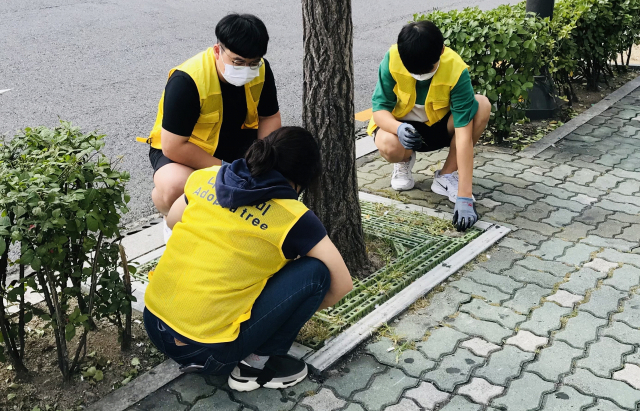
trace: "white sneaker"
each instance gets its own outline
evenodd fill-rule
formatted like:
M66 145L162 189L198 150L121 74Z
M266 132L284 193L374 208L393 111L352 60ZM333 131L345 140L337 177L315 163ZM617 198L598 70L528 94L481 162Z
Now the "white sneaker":
M167 243L172 234L172 229L169 228L166 222L166 218L163 218L162 224L163 228L163 236L165 244Z
M434 193L442 195L447 196L451 202L455 203L457 199L458 185L458 173L456 172L449 174L441 174L440 171L442 170L437 170L434 176L434 180L432 184L431 189ZM472 195L474 201L476 200Z
M413 188L415 183L412 174L412 169L415 163L416 159L416 153L412 152L411 156L409 161L396 163L394 165L394 169L391 180L391 186L394 190L399 191L409 190Z

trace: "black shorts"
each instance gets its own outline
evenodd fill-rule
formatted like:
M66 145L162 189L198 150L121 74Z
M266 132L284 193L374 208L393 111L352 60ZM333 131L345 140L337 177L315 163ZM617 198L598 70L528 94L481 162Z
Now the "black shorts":
M420 149L416 149L417 152L429 152L438 150L446 147L450 147L452 136L450 136L447 127L447 125L451 112L449 112L439 121L431 126L427 126L425 123L416 121L405 121L405 123L412 125L421 136L423 143ZM378 129L376 129L373 134L375 141L375 135Z
M161 149L157 149L150 146L149 158L155 175L156 171L165 165L175 162L164 155Z

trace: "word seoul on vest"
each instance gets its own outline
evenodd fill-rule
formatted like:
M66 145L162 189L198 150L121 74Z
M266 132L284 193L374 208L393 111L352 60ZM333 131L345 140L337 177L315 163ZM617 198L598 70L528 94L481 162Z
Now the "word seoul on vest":
M193 194L207 201L213 205L220 206L220 205L215 194L215 184L210 183L212 192L208 189L202 191L202 187L198 187L196 191ZM240 218L263 230L267 230L269 226L265 223L261 223L261 221L258 217L247 210L245 207L239 215ZM266 215L271 206L271 205L264 202L253 207L261 212L262 217ZM239 208L230 208L229 211L233 213L237 212Z

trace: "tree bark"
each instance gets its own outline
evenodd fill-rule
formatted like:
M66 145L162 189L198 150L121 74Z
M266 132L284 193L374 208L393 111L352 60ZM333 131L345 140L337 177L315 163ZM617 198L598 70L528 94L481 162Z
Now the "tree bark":
M326 228L329 236L340 251L352 275L360 276L369 266L362 227L355 161L354 85L353 52L353 31L351 0L302 0L304 39L303 124L318 140L322 155L323 172L317 182L308 189L304 196L304 201L318 216Z

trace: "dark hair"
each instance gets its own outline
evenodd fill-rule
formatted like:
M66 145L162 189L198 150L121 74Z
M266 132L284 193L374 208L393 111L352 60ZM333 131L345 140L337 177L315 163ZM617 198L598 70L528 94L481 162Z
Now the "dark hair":
M431 72L441 56L444 40L442 33L438 27L430 21L424 20L422 21L412 22L404 26L399 34L397 44L400 57L405 68L411 73L416 74L423 74Z
M267 48L269 37L266 27L262 21L256 16L249 14L229 14L222 18L218 23L215 29L215 34L217 38L218 42L222 43L226 48L242 57L249 59L263 57L267 52Z
M259 139L254 142L245 154L247 165L253 177L261 175L273 170L278 171L286 178L304 189L308 187L321 173L321 160L319 147L312 134L304 128L290 126L292 127L283 127L274 131L263 139Z

